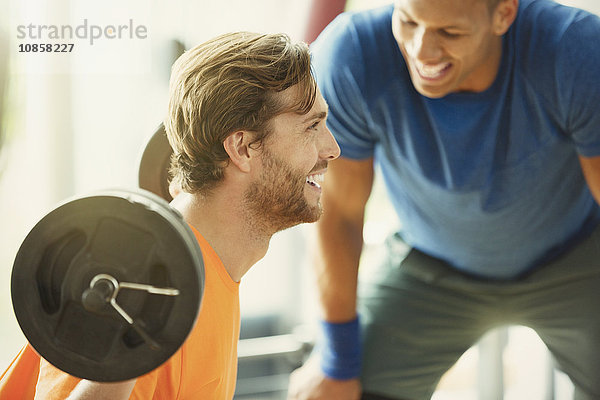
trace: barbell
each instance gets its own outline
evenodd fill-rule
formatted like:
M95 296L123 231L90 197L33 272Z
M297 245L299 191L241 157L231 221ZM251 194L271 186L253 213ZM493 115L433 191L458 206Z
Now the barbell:
M139 175L140 190L107 190L67 200L42 218L28 234L19 249L14 262L11 279L11 295L16 318L29 343L39 354L56 367L72 375L89 380L111 382L134 378L155 369L179 349L194 326L201 302L204 285L204 267L202 254L194 234L177 210L169 206L168 169L171 150L161 125L147 143L140 162Z

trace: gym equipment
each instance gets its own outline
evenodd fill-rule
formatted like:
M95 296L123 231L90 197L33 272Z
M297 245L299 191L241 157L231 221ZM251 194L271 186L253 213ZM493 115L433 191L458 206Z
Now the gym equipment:
M11 288L14 311L20 326L29 342L40 355L58 368L72 375L89 380L110 382L130 379L149 372L167 360L183 343L194 325L199 309L204 287L204 266L201 252L194 234L181 215L164 200L147 191L112 190L81 197L65 202L42 218L26 237L17 254L12 271Z
M154 133L150 138L144 150L139 164L138 181L139 187L154 193L169 202L172 200L169 190L169 175L170 159L172 151L165 132L164 125L161 123Z

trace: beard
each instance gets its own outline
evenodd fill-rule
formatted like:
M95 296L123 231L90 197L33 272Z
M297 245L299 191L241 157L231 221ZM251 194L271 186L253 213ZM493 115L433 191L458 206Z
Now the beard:
M251 184L244 196L244 205L250 213L252 228L262 227L266 233L274 233L302 223L309 223L316 222L322 214L322 208L320 202L314 205L308 203L304 193L307 175L306 171L297 171L293 169L281 159L263 149L263 170L259 179ZM317 163L313 171L323 167L327 162Z

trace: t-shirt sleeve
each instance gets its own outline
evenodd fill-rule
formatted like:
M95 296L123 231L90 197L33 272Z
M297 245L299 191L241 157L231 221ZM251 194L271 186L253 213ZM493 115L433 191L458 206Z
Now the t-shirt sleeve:
M574 142L579 154L588 157L600 155L600 48L600 17L591 14L580 12L565 32L561 41L557 69L557 78L559 93L566 118L566 130Z
M0 400L11 400L16 399L29 400L34 398L38 376L40 363L40 357L33 349L30 345L25 345L9 366L0 377Z
M363 159L372 156L375 140L369 129L369 117L364 90L364 59L360 48L356 30L352 22L352 14L344 13L337 17L324 31L314 43L311 48L313 60L313 67L318 85L329 106L329 113L327 124L340 146L342 156L354 159Z

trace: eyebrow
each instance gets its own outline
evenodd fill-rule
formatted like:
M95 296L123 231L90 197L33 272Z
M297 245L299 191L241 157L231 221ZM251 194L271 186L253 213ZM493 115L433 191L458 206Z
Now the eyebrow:
M450 25L448 26L444 26L437 28L440 29L454 29L462 31L467 31L467 28L457 25ZM407 13L407 12L400 8L399 4L395 2L395 8L405 17L410 20L414 20L414 18Z
M324 119L327 117L328 113L328 108L327 106L327 110L314 114L310 115L303 120L302 123L303 124L308 122L312 120L319 119Z

